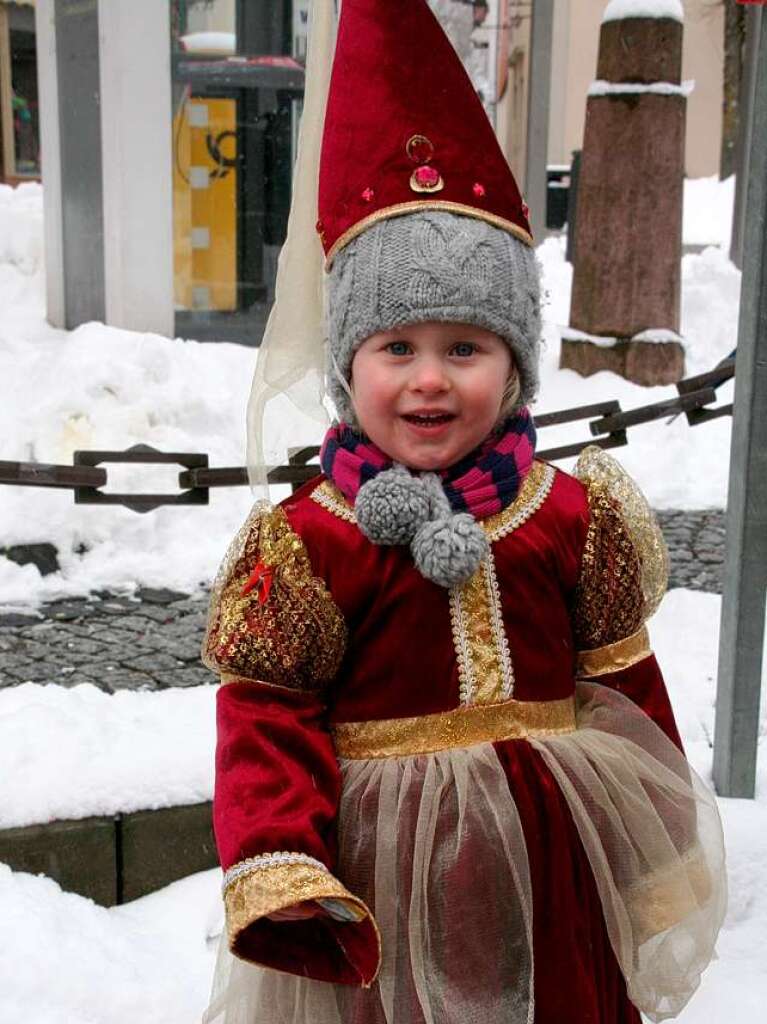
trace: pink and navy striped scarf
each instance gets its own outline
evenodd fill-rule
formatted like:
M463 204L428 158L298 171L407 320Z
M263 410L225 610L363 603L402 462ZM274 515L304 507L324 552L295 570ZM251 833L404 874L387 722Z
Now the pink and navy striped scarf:
M454 465L438 473L445 493L454 512L468 512L478 520L501 511L515 499L533 462L536 443L536 430L529 410L525 407L507 420L499 431L494 432L479 446ZM392 467L392 460L363 435L342 423L328 429L320 453L320 462L323 473L332 481L350 503L354 504L359 488L382 471Z

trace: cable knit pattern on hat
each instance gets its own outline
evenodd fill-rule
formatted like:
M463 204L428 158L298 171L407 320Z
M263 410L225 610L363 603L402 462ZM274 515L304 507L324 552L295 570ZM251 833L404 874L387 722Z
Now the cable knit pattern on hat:
M521 386L520 405L528 403L537 390L540 335L540 295L539 272L534 252L512 235L481 220L440 211L415 213L384 220L366 230L337 254L329 276L329 342L339 370L348 382L354 351L371 334L409 324L430 321L470 323L495 332L509 344L519 371ZM329 366L328 387L342 421L355 423L351 402L336 373Z

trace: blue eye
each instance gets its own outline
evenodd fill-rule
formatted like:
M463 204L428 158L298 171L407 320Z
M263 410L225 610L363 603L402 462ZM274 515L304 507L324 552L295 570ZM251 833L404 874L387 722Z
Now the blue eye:
M453 348L453 353L458 356L464 358L474 355L476 351L476 344L469 342L462 342L456 344Z
M410 348L409 344L404 341L395 341L387 344L386 349L389 353L395 356L401 356L409 354Z

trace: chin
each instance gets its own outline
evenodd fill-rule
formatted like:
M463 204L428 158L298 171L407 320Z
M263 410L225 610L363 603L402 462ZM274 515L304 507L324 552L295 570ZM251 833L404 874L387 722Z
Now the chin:
M424 472L433 472L445 469L461 459L462 453L456 454L449 452L443 454L438 452L431 453L427 452L403 452L400 456L396 456L395 460L414 470Z

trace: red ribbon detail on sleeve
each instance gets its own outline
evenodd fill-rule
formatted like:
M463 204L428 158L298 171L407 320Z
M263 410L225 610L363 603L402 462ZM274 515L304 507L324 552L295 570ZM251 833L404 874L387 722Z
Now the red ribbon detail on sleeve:
M242 589L241 595L245 596L254 589L258 589L258 599L260 604L266 604L272 584L274 575L274 568L259 561L252 571Z

